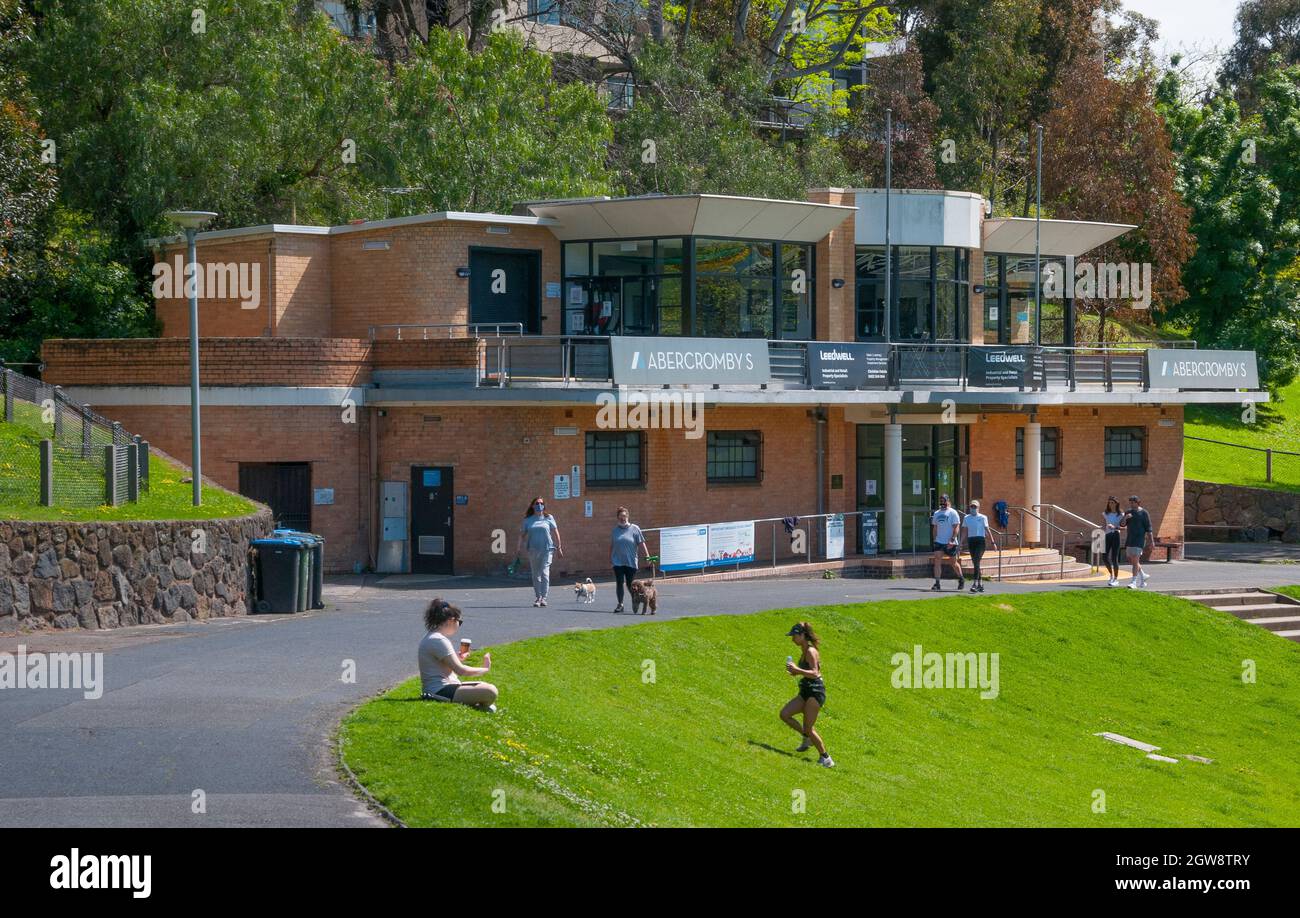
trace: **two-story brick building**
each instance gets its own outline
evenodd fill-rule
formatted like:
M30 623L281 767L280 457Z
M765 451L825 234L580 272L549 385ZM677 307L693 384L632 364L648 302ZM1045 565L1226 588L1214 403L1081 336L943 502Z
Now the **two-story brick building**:
M644 528L836 513L878 512L881 550L905 552L928 539L927 517L939 493L1008 504L1017 541L1060 544L1065 533L1098 518L1108 495L1141 494L1163 540L1182 540L1182 422L1185 403L1259 401L1252 356L1137 346L1077 345L1074 300L1052 287L1035 297L1035 236L1043 265L1072 272L1072 261L1131 227L1096 223L987 218L979 196L948 192L893 192L887 285L883 191L820 189L801 202L700 195L532 202L509 214L442 213L332 227L269 225L200 233L199 264L234 266L257 280L255 297L200 298L204 472L219 482L269 502L285 524L325 534L331 569L478 573L502 570L513 555L514 533L531 498L544 494L561 527L566 553L556 573L604 570L615 507L625 505ZM161 339L46 342L45 377L175 456L189 456L188 311L182 299L159 297ZM703 430L612 428L600 411L612 394L688 398L702 410ZM764 525L755 532L758 557L787 557L790 544ZM158 241L158 263L172 266L185 247L174 239ZM845 551L860 548L854 524Z

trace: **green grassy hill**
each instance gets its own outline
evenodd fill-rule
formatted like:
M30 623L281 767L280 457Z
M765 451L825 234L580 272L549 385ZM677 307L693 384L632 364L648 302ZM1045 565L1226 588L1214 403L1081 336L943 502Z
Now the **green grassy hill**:
M421 702L414 679L361 707L341 727L345 760L371 792L411 825L904 826L1105 826L1300 825L1300 762L1294 754L1294 737L1300 734L1300 646L1183 600L1122 590L891 602L683 620L557 635L493 648L493 679L501 689L501 713L493 717L457 705ZM778 720L777 711L796 692L796 681L784 672L790 623L809 618L821 633L829 699L818 726L838 767L820 769L812 752L795 755L798 736ZM982 701L976 689L894 689L892 655L920 643L927 652L999 653L999 696ZM1192 753L1215 761L1162 763L1092 734L1110 730L1154 744L1173 757ZM1258 682L1242 684L1243 660L1255 660ZM1097 790L1105 794L1105 813L1093 812ZM642 681L647 661L653 661L655 682ZM807 812L792 812L801 791Z
M202 507L192 507L192 486L183 482L189 472L156 454L150 456L150 488L137 503L123 503L118 506L45 507L39 503L40 477L39 442L50 435L49 426L41 423L39 406L16 402L14 423L0 422L0 519L47 520L134 520L209 519L245 515L255 511L254 503L223 489L205 486L202 491ZM103 472L99 461L73 462L57 461L55 475L87 492L103 494Z
M1237 444L1300 453L1300 379L1277 392L1272 402L1258 406L1254 425L1243 424L1240 405L1213 406L1188 406L1185 415L1185 435ZM1191 440L1185 440L1185 476L1190 479L1288 491L1300 491L1300 456L1273 455L1273 482L1266 482L1265 453Z

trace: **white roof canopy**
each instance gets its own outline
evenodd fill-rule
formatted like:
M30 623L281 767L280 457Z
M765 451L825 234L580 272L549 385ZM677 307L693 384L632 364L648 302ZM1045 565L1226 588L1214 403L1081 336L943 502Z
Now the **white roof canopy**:
M1136 228L1131 225L1083 221L1043 219L1041 223L1040 253L1044 255L1069 256L1077 257ZM1035 253L1035 232L1036 220L1032 218L994 218L985 221L983 229L983 250L987 253L997 253L1031 255Z
M536 216L555 220L550 230L561 240L682 236L728 237L810 243L818 242L853 214L856 207L742 197L699 194L529 203L527 207Z

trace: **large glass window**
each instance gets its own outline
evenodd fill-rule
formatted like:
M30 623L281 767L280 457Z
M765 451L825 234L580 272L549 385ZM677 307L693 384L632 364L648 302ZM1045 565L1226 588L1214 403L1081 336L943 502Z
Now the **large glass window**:
M639 431L603 431L586 433L586 483L590 486L623 486L640 485L643 480L643 434Z
M1002 255L984 255L983 327L984 331L983 341L987 344L995 344L1001 342L1001 324L1005 316L1002 300L1003 294L1001 272Z
M633 335L682 334L683 312L681 277L683 269L684 241L680 238L565 243L563 251L565 283L565 333L576 335L628 334Z
M702 337L774 337L773 285L775 281L774 244L731 240L695 239L696 296L696 331Z
M894 246L891 268L892 338L899 341L968 341L967 315L969 308L969 253L964 250L945 247ZM885 253L883 247L858 247L856 258L857 290L857 335L860 340L881 340L884 336Z
M985 262L985 343L1024 344L1040 343L1045 346L1073 345L1072 301L1066 295L1065 259L1055 256L1041 256L1039 260L1042 269L1041 296L1041 312L1035 305L1035 259L1033 255L986 255Z

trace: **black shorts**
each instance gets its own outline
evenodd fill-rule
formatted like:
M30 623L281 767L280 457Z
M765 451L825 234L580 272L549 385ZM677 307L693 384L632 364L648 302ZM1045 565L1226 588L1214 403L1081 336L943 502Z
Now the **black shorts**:
M812 699L816 699L820 705L824 706L826 699L826 689L823 680L817 679L801 678L799 685L799 697L805 700Z
M937 543L933 543L933 552L941 552L949 557L956 557L958 550L958 548L956 544L950 545L935 542Z
M453 701L457 689L463 686L471 686L481 684L477 682L467 682L463 683L448 683L433 693L422 693L421 700Z

